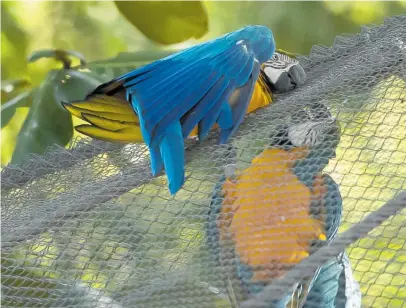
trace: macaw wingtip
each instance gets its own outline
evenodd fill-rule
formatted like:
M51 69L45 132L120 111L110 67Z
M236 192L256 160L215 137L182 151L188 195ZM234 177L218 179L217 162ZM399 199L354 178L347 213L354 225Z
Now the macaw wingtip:
M185 182L185 178L183 176L182 179L173 179L169 180L169 183L168 187L171 194L171 195L175 195L183 186Z
M70 104L67 102L61 101L61 105L68 111L67 106Z

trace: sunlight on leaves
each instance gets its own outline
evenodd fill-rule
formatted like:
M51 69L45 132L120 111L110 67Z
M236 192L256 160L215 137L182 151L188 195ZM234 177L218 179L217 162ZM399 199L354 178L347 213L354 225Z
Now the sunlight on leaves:
M168 45L182 42L191 38L200 39L208 30L208 17L204 5L199 1L173 1L169 2L159 1L142 1L132 2L114 1L120 12L138 29L151 40L161 44Z

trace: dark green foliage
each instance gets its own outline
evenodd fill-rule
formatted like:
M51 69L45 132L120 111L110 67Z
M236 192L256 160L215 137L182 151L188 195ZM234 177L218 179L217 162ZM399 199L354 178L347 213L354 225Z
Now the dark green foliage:
M2 106L2 125L7 124L15 112L16 108L32 105L28 115L18 136L11 163L20 164L29 153L44 154L46 149L54 144L64 146L69 143L73 135L72 116L62 107L61 102L65 102L83 99L91 91L100 84L119 75L130 71L138 66L172 54L175 51L157 51L149 53L145 52L125 53L120 54L115 58L92 62L87 65L83 56L79 53L68 51L47 49L35 52L27 60L31 62L44 58L54 58L63 63L63 69L50 71L45 79L38 88L21 94ZM71 57L79 58L81 65L70 69Z

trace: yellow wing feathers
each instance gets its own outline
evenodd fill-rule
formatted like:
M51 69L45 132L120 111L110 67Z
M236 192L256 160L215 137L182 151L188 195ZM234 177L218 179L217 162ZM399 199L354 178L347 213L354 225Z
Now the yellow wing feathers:
M77 101L69 103L62 103L65 108L73 115L89 123L76 126L75 129L79 132L93 138L114 142L135 143L143 142L142 134L139 124L139 119L129 103L120 97L104 95L94 95L83 101ZM247 113L253 112L259 108L269 105L272 101L271 94L261 76L256 83L252 98L248 107ZM197 125L188 137L197 136L198 130ZM217 127L216 123L213 127Z
M96 139L108 141L112 142L133 143L139 143L143 142L143 141L140 129L136 127L129 127L113 131L104 129L96 126L88 125L79 125L74 128L78 131L83 134Z
M136 143L143 142L141 131L138 118L127 101L114 96L99 95L95 95L84 101L78 101L67 104L63 102L63 105L71 114L88 122L89 124L80 125L75 127L77 131L93 138L109 141L132 143Z

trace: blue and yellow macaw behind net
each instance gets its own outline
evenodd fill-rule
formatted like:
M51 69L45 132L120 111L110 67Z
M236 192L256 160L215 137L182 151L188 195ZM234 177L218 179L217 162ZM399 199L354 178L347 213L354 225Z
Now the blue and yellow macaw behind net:
M219 38L190 48L132 71L99 86L82 101L63 103L64 107L74 115L86 121L90 124L75 127L77 131L97 139L130 143L144 142L149 149L153 176L159 174L164 167L168 178L170 193L175 194L184 184L184 138L196 135L203 140L215 124L221 128L219 143L226 143L240 125L246 113L268 105L272 100L272 91L286 91L304 82L305 74L302 68L285 54L274 55L275 43L271 30L263 26L247 26L237 31L225 35ZM271 64L265 63L273 57Z
M315 249L330 242L336 236L342 214L342 200L338 186L330 176L322 173L330 158L334 157L336 147L340 138L340 126L324 105L316 104L309 108L304 109L291 117L290 124L283 125L277 129L269 148L253 159L251 165L231 178L224 177L215 188L209 214L207 239L217 263L223 267L228 275L230 297L237 302L259 292L274 279L281 277L296 264L310 255ZM346 307L338 302L339 287L347 290L354 286L345 280L348 275L343 274L345 268L349 268L348 260L345 255L340 255L317 270L314 275L297 282L292 290L287 290L285 297L276 302L269 303L269 307ZM361 307L357 304L350 307Z

